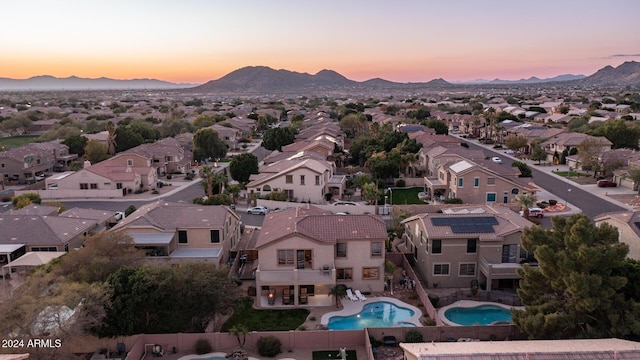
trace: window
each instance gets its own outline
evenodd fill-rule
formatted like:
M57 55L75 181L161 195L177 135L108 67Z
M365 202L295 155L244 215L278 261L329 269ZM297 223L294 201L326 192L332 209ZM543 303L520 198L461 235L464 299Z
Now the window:
M372 267L370 268L366 267L362 269L362 277L363 279L372 280L379 279L379 269L376 267Z
M495 185L495 178L491 177L487 178L487 185Z
M65 244L64 245L64 252L69 252L69 244L67 243Z
M479 187L479 179L480 178L476 177L474 179L474 187Z
M336 271L336 279L339 280L352 280L353 275L353 271L352 268L337 268Z
M511 194L516 195L519 193L519 189L518 188L514 188L511 190Z
M467 242L467 253L476 253L477 251L477 239L468 239Z
M507 245L503 245L502 254L502 263L516 263L517 253L517 245L515 244L511 244Z
M287 184L289 184L293 183L293 176L291 175L286 175L285 180Z
M337 243L336 246L336 257L341 258L346 258L347 256L347 243Z
M80 183L79 185L81 190L87 190L88 188L88 184L86 183Z
M315 177L315 185L320 185L320 177L321 176L317 175Z
M294 263L294 250L278 250L278 265L293 265Z
M123 184L121 183L116 183L116 187L117 189L121 189L123 188Z
M178 243L181 244L186 244L188 243L187 232L186 230L178 230Z
M463 187L463 178L459 178L458 181L458 187Z
M210 230L210 239L211 243L220 243L220 230L216 229L212 230Z
M443 172L439 172L439 176L440 180L444 180L444 174Z
M449 275L449 264L434 264L434 269L433 274L436 275Z
M374 257L381 257L382 255L382 242L374 242L372 243L371 244L371 256Z
M475 276L475 263L461 263L460 266L459 271L459 275L462 276Z
M487 193L486 201L489 202L495 202L496 200L496 193Z
M285 188L284 192L287 197L288 200L290 200L294 198L294 194L293 190L286 190Z
M265 192L269 192L271 191L271 187L268 185L264 185L263 189L261 189Z
M300 185L305 185L305 175L300 175Z
M90 185L90 189L98 189L98 184L96 183L91 183Z
M443 240L433 240L432 243L432 253L435 254L440 254L442 250L441 245L442 245L441 242Z
M57 247L53 246L55 247L32 247L31 250L33 252L56 252L58 251Z
M131 159L127 159L127 166L133 166L133 160Z

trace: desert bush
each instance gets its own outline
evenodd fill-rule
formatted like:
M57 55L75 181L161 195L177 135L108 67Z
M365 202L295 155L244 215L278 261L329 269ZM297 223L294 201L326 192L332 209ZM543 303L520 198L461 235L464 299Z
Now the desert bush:
M212 352L212 347L210 343L207 339L201 338L196 341L195 346L195 350L196 354L200 355L205 354Z
M428 294L428 297L433 306L436 307L439 301L439 296L436 294Z
M274 336L268 336L264 337L259 337L257 344L258 351L261 356L269 357L273 357L281 353L281 343L279 339Z
M423 342L423 337L421 333L419 331L415 330L411 330L406 333L405 338L405 342L410 343L419 343Z

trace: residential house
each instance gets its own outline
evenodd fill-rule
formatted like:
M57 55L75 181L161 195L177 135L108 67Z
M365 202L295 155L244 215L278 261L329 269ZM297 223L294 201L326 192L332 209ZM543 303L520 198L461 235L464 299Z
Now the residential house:
M218 124L214 124L208 128L210 128L218 133L218 136L227 146L230 149L236 150L238 147L238 142L242 137L242 132L238 129L230 127L223 126Z
M519 244L523 229L532 224L507 207L485 205L472 208L462 207L444 209L442 213L423 213L408 218L402 222L405 228L404 237L406 250L415 265L416 270L427 283L428 287L469 287L472 281L477 281L481 287L486 286L487 291L497 288L516 288L519 280L517 272L523 262L532 261L532 256Z
M288 145L282 146L282 152L290 152L311 151L323 154L326 160L330 160L333 155L335 144L328 140L307 140L297 141L293 143Z
M325 203L325 194L330 193L335 197L340 197L346 188L346 180L344 176L335 175L335 164L328 161L319 160L311 157L297 159L295 158L277 161L268 165L264 165L259 168L259 174L251 175L250 180L246 187L249 194L267 195L273 191L283 191L289 200L308 201L314 203Z
M60 119L45 119L43 120L39 120L32 122L30 127L29 128L29 133L36 134L42 134L54 128L54 126L58 125L61 121Z
M50 141L52 142L33 143L33 145L53 155L54 160L56 163L53 169L55 171L61 171L68 170L70 165L74 161L78 158L78 154L70 154L68 146L63 144L58 141Z
M479 160L475 162L470 160L447 161L438 165L433 176L425 177L424 182L425 191L428 199L443 201L448 198L460 198L464 203L473 204L489 204L502 203L507 204L515 202L518 195L524 193L535 193L538 189L531 184L527 178L519 178L520 173L518 169L513 167L509 168L495 164L491 161Z
M311 306L329 306L334 302L330 294L331 288L339 284L368 293L383 292L384 281L385 242L387 238L386 227L381 217L370 215L336 215L313 206L309 205L267 214L255 245L259 259L255 262L256 286L260 291L259 306L270 306L268 299L269 294L274 297L273 305Z
M0 233L0 245L25 246L26 252L37 252L41 251L52 252L67 252L71 249L76 249L81 247L84 243L85 238L89 235L91 230L95 228L97 224L95 220L80 218L71 218L52 215L18 214L18 215L4 213L0 215L0 222L2 230Z
M640 211L621 211L619 212L615 212L605 213L597 216L593 219L596 225L599 226L604 223L614 226L618 231L619 237L619 241L628 245L629 247L629 252L627 257L636 260L640 260Z
M184 149L179 141L173 138L165 138L149 144L143 144L125 151L116 155L109 160L124 166L139 166L140 161L131 155L138 155L144 159L144 166L152 166L160 177L169 174L185 174L191 171L191 164L192 154Z
M166 202L161 200L144 205L115 225L110 231L122 231L133 239L135 246L146 251L147 255L161 261L176 263L187 261L206 261L224 265L230 258L229 252L238 244L241 235L240 218L236 213L226 206L208 206L185 203Z
M628 360L638 358L640 353L640 344L634 341L610 338L605 339L553 340L533 340L462 342L430 342L416 343L402 342L399 346L404 350L404 359L409 360L507 360L558 360L579 359L586 360L607 359Z
M0 152L0 172L6 181L15 181L20 182L29 181L35 181L35 176L52 172L56 163L55 155L48 151L38 144L32 143L20 147Z
M604 137L597 137L581 133L569 132L563 132L556 135L541 143L541 145L547 153L547 160L556 164L559 162L559 158L565 149L570 155L573 148L577 150L578 146L582 144L586 139L596 141L601 145L599 151L602 153L611 150L612 143ZM566 163L574 168L577 168L579 164L575 163L571 164L568 162Z
M439 145L436 145L429 148L423 147L419 150L416 162L412 164L413 171L416 177L435 177L437 173L437 167L448 162L454 162L466 159L472 160L472 161L484 159L486 156L482 150L473 150L460 146L453 146L447 147Z
M634 151L626 155L624 159L623 167L615 170L613 170L613 181L622 187L637 191L639 187L639 183L633 179L632 171L640 169L640 152Z

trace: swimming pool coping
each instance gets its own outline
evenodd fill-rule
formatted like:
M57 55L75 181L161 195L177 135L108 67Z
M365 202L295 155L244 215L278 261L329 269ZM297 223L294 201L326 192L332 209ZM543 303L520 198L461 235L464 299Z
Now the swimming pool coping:
M453 326L470 326L468 325L464 325L453 322L446 318L445 313L449 309L457 307L462 308L469 308L478 307L484 305L491 305L501 307L507 310L511 310L513 309L520 310L524 310L524 306L516 306L506 305L502 303L481 301L469 300L459 300L451 304L437 309L437 314L444 325ZM491 326L490 324L488 325L482 325L485 326Z
M406 308L413 311L413 315L401 321L403 322L407 322L417 326L422 326L420 319L422 316L422 312L419 308L395 298L387 297L375 297L367 296L367 300L363 301L352 301L345 299L347 298L341 300L343 307L343 309L336 311L326 313L322 315L321 322L322 325L327 326L330 318L336 316L341 316L343 317L355 315L361 312L365 305L378 302L389 302L399 307Z

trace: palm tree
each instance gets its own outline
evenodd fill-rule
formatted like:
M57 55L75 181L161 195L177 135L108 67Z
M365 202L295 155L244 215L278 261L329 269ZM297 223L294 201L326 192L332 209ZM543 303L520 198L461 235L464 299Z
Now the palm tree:
M336 307L339 308L340 303L340 299L344 298L346 295L346 289L344 285L340 284L337 284L332 287L331 287L329 291L329 295L331 295L335 296L336 303Z
M229 333L235 336L237 340L240 347L243 348L244 345L246 341L246 336L248 332L248 329L245 325L239 324L235 325L234 325L229 329ZM241 337L242 334L242 339Z
M116 128L115 124L113 122L109 121L106 125L106 129L108 133L107 140L107 148L110 155L114 155L116 151L116 136L115 132Z
M390 286L390 294L393 295L393 273L394 275L396 269L396 265L391 261L389 260L385 260L384 269L386 275L386 279L389 280Z
M234 204L237 203L238 198L241 191L243 187L242 184L230 184L226 189L226 194L227 192L230 196L231 194L232 201Z
M532 205L536 203L537 199L536 195L534 194L519 194L515 199L522 207L523 213L523 217L528 218L529 216L529 209Z
M219 194L223 193L225 185L227 184L228 180L226 175L222 172L214 172L211 177L212 185L218 187L218 192Z
M201 183L205 189L206 195L210 198L213 194L213 168L208 165L204 165L200 168L199 172L199 176L205 180Z

